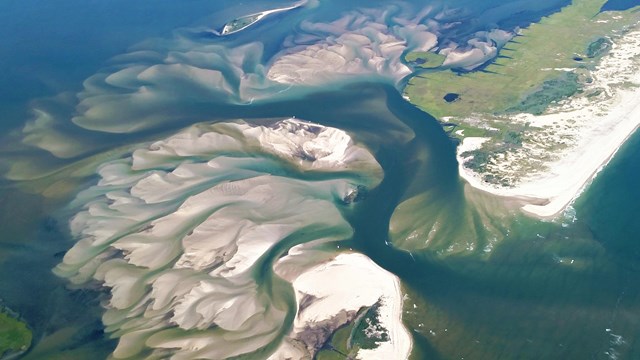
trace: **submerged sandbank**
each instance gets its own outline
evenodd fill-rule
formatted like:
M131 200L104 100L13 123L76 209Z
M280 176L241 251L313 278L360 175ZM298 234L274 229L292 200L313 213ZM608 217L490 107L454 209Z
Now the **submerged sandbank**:
M478 173L465 167L463 153L477 149L483 138L465 138L457 150L461 176L473 186L496 195L521 198L524 203L523 210L527 213L544 218L551 218L562 212L585 188L601 168L605 166L625 141L640 126L640 72L637 67L640 54L640 30L633 30L616 40L610 52L590 75L594 81L586 88L593 96L575 96L549 108L543 115L518 114L511 117L512 121L526 124L541 135L531 137L524 142L522 151L493 164L500 172L510 173L509 163L528 156L553 156L537 172L529 174L512 187L502 187L487 183ZM562 144L562 148L551 154L543 154L543 147L550 143Z

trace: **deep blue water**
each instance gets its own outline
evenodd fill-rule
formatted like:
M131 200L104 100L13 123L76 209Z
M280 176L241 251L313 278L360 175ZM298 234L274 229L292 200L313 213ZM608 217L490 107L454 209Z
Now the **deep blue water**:
M601 10L604 11L625 10L630 9L636 6L640 5L640 1L636 0L609 0L602 8Z

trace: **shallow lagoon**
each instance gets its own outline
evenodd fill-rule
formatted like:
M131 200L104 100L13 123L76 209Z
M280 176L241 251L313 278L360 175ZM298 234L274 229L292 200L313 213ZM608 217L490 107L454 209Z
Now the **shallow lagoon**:
M225 104L218 101L189 103L189 99L178 98L187 110L176 122L167 122L130 135L91 134L98 146L81 157L121 145L156 139L194 122L213 119L285 117L292 116L343 129L371 148L385 171L384 183L368 194L358 211L347 216L356 232L350 244L402 279L409 295L406 322L415 337L416 358L579 358L637 358L638 291L634 284L639 260L632 244L638 240L628 224L635 224L637 209L631 201L638 192L631 180L639 174L631 159L640 147L637 134L603 173L559 223L545 223L524 218L491 198L468 189L458 178L453 145L435 120L406 103L389 82L377 80L370 82L336 82L296 93L278 101L250 104ZM276 52L295 17L284 16L256 25L252 31L221 41L200 31L208 24L219 26L239 15L279 6L277 2L232 7L195 1L178 16L169 1L154 8L153 27L136 22L140 15L149 12L143 3L131 3L95 12L92 4L56 8L45 25L64 30L43 37L25 34L33 42L6 43L3 67L15 70L21 64L30 71L8 71L0 85L9 95L3 98L9 110L7 129L24 122L29 101L63 91L79 91L85 78L105 67L109 57L125 52L129 46L151 37L170 38L172 29L186 26L191 36L230 47L260 33L265 35L265 59ZM104 358L116 344L101 334L99 292L83 290L66 291L66 282L50 273L72 243L64 224L74 212L65 205L77 191L95 182L95 177L83 175L67 184L69 190L62 198L45 199L15 191L11 182L2 183L2 245L0 295L10 307L22 314L34 330L36 340L41 340L27 357L36 359L44 353L58 357ZM508 12L524 3L514 2L503 6L477 5L468 14L487 12L487 23L476 23L456 12L472 25L445 34L453 39L510 19ZM42 3L7 3L6 21L6 31L47 18ZM393 239L412 221L428 229L439 222L437 241L422 244ZM371 2L341 4L324 3L312 13L315 21L332 20L347 8L372 7ZM32 149L19 149L2 146L7 159L48 160L50 156ZM399 203L414 197L417 201L406 205L411 218L393 213ZM72 137L85 137L85 130L67 127ZM63 107L58 112L63 119L74 111ZM76 53L73 64L63 61L68 53ZM81 24L68 25L66 19L75 16ZM387 237L390 221L399 229ZM108 29L119 29L129 37L112 34ZM542 9L534 9L525 16L536 17ZM98 20L107 21L102 28L92 27ZM69 44L71 34L83 38ZM37 189L40 183L31 181L28 187ZM94 29L94 34L71 28ZM23 85L9 92L15 82ZM74 160L57 160L61 165ZM80 308L84 316L74 317Z

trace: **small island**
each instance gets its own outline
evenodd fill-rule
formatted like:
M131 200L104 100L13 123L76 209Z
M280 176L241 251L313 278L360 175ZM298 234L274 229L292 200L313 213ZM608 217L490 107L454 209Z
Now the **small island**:
M12 356L22 353L28 349L32 341L32 334L26 323L18 318L17 314L13 313L9 309L0 307L0 358L4 358L4 356Z
M263 11L258 13L246 15L232 20L225 25L222 30L220 34L222 36L230 35L236 33L245 29L261 20L267 16L271 14L285 11L294 9L303 6L307 1L302 1L297 3L292 6L286 7Z

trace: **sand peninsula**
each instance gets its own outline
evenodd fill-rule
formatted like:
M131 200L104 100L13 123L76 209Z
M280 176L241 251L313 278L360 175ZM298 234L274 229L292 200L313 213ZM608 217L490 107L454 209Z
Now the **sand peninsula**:
M405 97L424 110L440 119L451 134L462 141L457 150L461 176L474 187L498 195L522 199L524 212L537 217L552 218L561 213L580 193L640 124L640 32L638 25L640 14L636 9L614 12L599 12L605 0L575 0L560 11L518 32L501 50L497 58L483 70L466 73L455 73L447 69L421 74L411 79L405 91Z
M239 17L229 22L225 25L220 33L221 36L224 36L233 34L243 30L254 24L271 14L282 12L294 9L305 5L307 1L301 1L291 6L274 9L260 12Z

